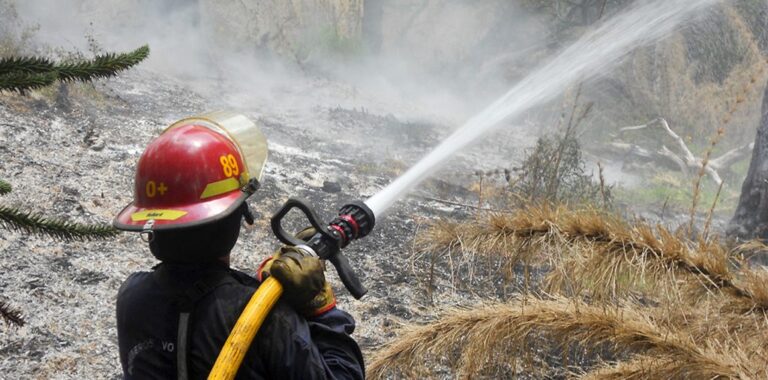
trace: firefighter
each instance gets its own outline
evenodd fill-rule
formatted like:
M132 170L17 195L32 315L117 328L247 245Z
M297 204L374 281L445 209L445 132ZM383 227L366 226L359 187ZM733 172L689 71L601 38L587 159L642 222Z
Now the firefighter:
M335 298L325 278L321 261L286 246L261 265L255 276L230 268L230 252L238 238L242 222L254 223L246 200L256 191L266 157L266 142L253 124L247 132L251 135L246 145L210 118L175 123L147 146L139 161L135 177L134 200L119 213L114 222L115 228L141 233L151 252L161 262L149 271L132 273L119 289L116 308L118 339L121 363L125 379L199 379L207 376L231 330L255 290L266 276L273 275L284 287L283 296L270 313L253 341L237 374L237 379L295 379L364 378L364 367L361 351L351 336L356 324L349 314L335 307ZM231 128L239 133L248 128ZM232 120L232 115L228 115L220 120ZM239 119L241 126L249 122Z

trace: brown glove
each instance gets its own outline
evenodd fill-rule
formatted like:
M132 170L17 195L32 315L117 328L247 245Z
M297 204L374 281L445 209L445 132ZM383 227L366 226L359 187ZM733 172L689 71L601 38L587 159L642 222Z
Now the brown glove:
M258 281L263 282L269 275L270 269L273 261L279 257L283 249L289 247L281 247L276 250L273 255L265 259L259 266L256 272ZM308 227L295 234L295 237L306 242L316 233L316 229L312 227Z
M337 304L331 286L325 279L323 261L316 257L304 255L302 251L295 247L286 246L279 249L274 255L263 262L258 271L258 277L261 281L270 275L274 275L284 288L283 298L301 314L307 317L318 316L332 309ZM314 235L314 229L306 229L295 236L303 240L307 239Z

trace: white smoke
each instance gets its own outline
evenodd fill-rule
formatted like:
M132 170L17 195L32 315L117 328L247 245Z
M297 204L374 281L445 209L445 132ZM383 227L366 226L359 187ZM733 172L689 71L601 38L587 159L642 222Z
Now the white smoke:
M90 52L89 38L105 51L126 51L148 43L151 49L151 56L141 67L177 77L204 91L211 83L217 86L209 91L224 91L239 106L272 100L301 106L312 105L373 106L364 103L387 103L382 109L394 104L445 116L452 120L462 120L497 94L512 80L506 70L529 52L544 43L545 29L535 18L501 0L478 4L473 1L365 1L368 12L378 5L378 28L372 41L370 30L348 42L328 32L333 26L327 15L312 21L309 14L295 14L293 2L270 1L236 4L224 1L146 0L28 0L14 2L20 18L29 25L40 26L35 35L39 44L67 51ZM331 80L353 90L328 92L317 80ZM305 30L289 29L300 19ZM263 16L266 10L271 10L270 17Z

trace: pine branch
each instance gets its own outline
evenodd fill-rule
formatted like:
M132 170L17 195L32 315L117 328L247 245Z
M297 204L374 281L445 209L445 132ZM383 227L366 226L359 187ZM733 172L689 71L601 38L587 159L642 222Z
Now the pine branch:
M10 193L12 190L12 186L8 183L2 180L0 180L0 195L4 195Z
M0 317L10 324L15 325L20 327L25 325L25 321L20 311L17 310L10 307L10 305L4 302L0 301Z
M98 78L103 78L115 76L120 71L125 70L137 64L147 58L149 51L148 45L145 45L129 53L115 54L111 53L96 56L93 60L87 61L56 65L55 68L61 81L82 81L86 82Z
M29 90L31 90L44 87L52 84L58 77L56 72L35 73L14 72L0 75L0 91L14 91L22 94Z
M9 57L0 59L0 74L19 73L25 73L29 74L50 72L54 70L54 64L48 59L37 57Z
M67 241L76 240L81 241L103 239L114 236L119 232L110 226L101 226L85 225L58 220L49 219L42 216L21 211L17 209L4 206L0 206L0 223L4 228L31 233L39 233L47 235L56 239Z

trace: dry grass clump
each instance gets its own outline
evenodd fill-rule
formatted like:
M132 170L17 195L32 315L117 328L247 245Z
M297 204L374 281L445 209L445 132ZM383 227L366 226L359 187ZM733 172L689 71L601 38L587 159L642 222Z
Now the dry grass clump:
M587 373L581 374L580 378L584 380L629 380L652 379L675 378L684 378L687 376L693 378L692 374L681 371L674 360L665 358L651 357L639 355L631 360L614 364L607 364L597 369ZM698 375L702 375L703 378L716 378L725 376L705 376L709 374L700 372Z
M743 313L753 312L768 313L768 270L764 269L742 269L740 274L739 285L734 287L734 292L738 296L731 300L729 305L734 312Z
M689 277L695 286L690 289L700 292L715 291L727 293L754 309L767 310L768 293L762 287L768 279L768 274L732 270L738 264L731 257L731 251L717 240L692 241L661 226L653 227L642 222L630 224L618 217L595 209L572 210L544 205L526 208L511 214L492 214L483 219L461 223L437 222L417 238L416 244L422 254L426 252L433 254L458 252L465 256L490 256L505 259L507 267L522 264L531 265L546 263L552 268L543 282L548 292L568 292L600 299L612 299L642 290L648 293L674 290L676 283ZM670 297L679 295L665 294Z
M504 304L497 304L466 310L455 310L435 322L407 330L394 342L377 353L369 366L368 375L372 379L382 378L394 373L408 377L425 376L426 364L435 360L451 368L459 377L466 378L504 363L518 365L524 370L526 351L540 349L538 342L553 342L566 352L571 345L581 347L587 355L601 347L609 349L615 356L632 358L612 366L600 366L595 371L584 373L587 378L737 378L747 379L767 376L765 363L739 350L744 345L728 340L711 340L704 343L698 342L685 331L655 322L657 310L632 304L608 308L559 297L549 299L520 299ZM766 354L765 349L761 348L756 354Z
M462 377L500 377L504 374L546 368L554 351L566 357L559 365L559 376L570 370L570 376L593 379L720 378L756 379L768 377L768 270L750 268L739 257L739 251L750 247L730 249L715 239L688 240L683 234L641 222L629 223L616 216L592 209L570 210L563 207L540 206L526 208L510 214L491 215L465 223L436 222L416 239L420 257L427 255L462 256L478 261L490 257L505 261L500 269L523 265L543 269L534 292L501 300L507 302L450 312L438 320L426 325L407 329L399 338L377 353L368 371L371 378L381 378L395 374L413 377L435 376L435 367ZM531 356L544 363L533 366ZM568 355L575 357L570 368Z

